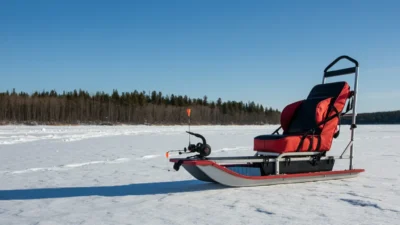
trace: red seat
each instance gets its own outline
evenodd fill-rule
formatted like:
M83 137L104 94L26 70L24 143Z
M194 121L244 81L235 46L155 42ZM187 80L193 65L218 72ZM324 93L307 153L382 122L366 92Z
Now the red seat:
M286 106L283 110L281 116L281 126L277 131L270 135L261 135L254 138L254 150L262 152L271 152L280 153L289 152L318 151L322 152L330 150L333 138L337 135L336 129L340 121L340 117L348 98L352 96L349 85L345 82L336 82L316 85L311 91L307 99L292 103ZM283 134L276 134L281 127Z

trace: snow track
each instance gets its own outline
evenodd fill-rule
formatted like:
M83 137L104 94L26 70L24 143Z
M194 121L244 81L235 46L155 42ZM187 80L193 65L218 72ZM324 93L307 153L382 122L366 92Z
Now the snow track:
M378 224L397 224L400 218L400 179L398 141L400 134L400 126L360 126L356 129L355 167L367 170L355 179L311 183L293 184L263 187L235 188L228 188L195 180L184 170L175 171L163 154L169 150L182 149L188 145L187 126L119 126L111 127L89 126L32 127L24 126L0 126L0 224L180 224ZM212 145L212 156L253 155L252 146L254 136L272 132L277 126L193 126L192 131L202 133ZM333 148L330 154L339 155L347 143L348 127L342 125L340 137L334 141ZM336 169L346 168L348 161L337 162ZM192 137L192 144L200 140Z

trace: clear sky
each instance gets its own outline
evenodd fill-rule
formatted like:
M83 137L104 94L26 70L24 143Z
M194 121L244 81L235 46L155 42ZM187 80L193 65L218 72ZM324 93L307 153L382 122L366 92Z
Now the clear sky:
M111 92L114 88L120 91L161 91L165 94L179 94L197 98L207 95L209 100L215 100L220 97L224 100L252 101L281 110L287 104L305 98L312 87L321 82L323 69L336 57L345 54L357 59L360 63L359 100L358 112L365 112L400 109L400 1L394 1L221 1L153 1L149 0L143 1L71 1L30 1L9 0L0 2L0 91L13 90L30 92L45 90L69 91L81 88L90 92L101 91ZM353 81L351 76L343 76L348 82ZM342 67L351 65L343 62Z

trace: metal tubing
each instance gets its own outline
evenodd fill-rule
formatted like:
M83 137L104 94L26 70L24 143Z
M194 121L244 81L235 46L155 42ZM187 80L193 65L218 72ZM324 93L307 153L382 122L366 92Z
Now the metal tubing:
M337 160L344 159L350 159L350 157L344 157L340 156L340 157L335 156L331 156L335 159L339 159ZM323 159L322 157L321 159Z
M279 156L280 154L279 153L271 152L258 152L257 151L256 156Z
M240 165L248 165L254 163L261 163L265 162L265 159L267 159L269 163L277 162L276 158L270 158L260 159L256 158L254 159L241 159L233 160L235 159L229 160L224 160L214 161L216 164L221 165L231 165L235 164ZM310 159L310 157L294 157L296 158L291 158L291 162L296 161L305 161ZM328 157L321 157L321 160L327 159ZM331 156L330 157L334 157L332 156Z
M342 158L344 154L347 150L349 147L350 146L354 145L353 144L353 141L350 141L346 147L345 149L340 156L340 158Z
M353 105L353 112L351 130L351 140L353 143L354 139L355 132L356 118L357 115L356 110L357 95L358 89L358 80L359 68L357 65L355 75L354 94ZM351 170L353 167L353 161L354 149L354 145L352 144L350 148L350 162L349 169Z
M352 117L351 132L351 139L349 143L341 155L340 158L342 158L344 153L346 152L350 145L350 157L349 170L353 169L354 147L354 139L356 124L356 115L357 117L356 107L358 88L358 82L359 66L358 62L354 59L350 57L346 56L340 56L325 68L322 81L322 84L325 84L326 80L326 73L329 73L328 70L341 59L345 58L354 63L355 65L355 69L354 74L355 72L354 85L354 94L353 103L352 101L353 107L351 117ZM337 75L339 75L344 73L340 73L344 71L348 74L350 68L339 70L339 73L339 74L334 73L335 77ZM331 75L327 77L329 77L333 76L331 73ZM333 72L335 71L330 71Z
M279 163L282 157L287 156L310 156L320 154L320 152L292 152L288 153L284 153L280 155L276 158L276 162L275 167L276 171L275 171L278 176L279 172Z

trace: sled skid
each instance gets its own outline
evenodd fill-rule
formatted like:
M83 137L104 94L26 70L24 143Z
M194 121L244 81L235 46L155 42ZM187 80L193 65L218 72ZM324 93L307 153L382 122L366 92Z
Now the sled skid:
M256 157L252 157L253 159L245 161L247 157L228 157L231 159L224 158L226 159L220 159L218 163L210 160L196 160L175 158L170 160L172 162L178 162L179 160L183 160L182 165L191 175L198 179L199 177L204 178L204 174L207 179L199 179L200 180L219 183L225 186L233 187L262 186L282 184L295 183L310 182L340 179L344 179L356 177L360 173L365 171L361 169L314 172L305 173L283 174L261 175L256 171L259 171L257 167L253 167L253 171L246 171L255 173L258 175L250 174L245 174L235 171L229 168L238 167L246 168L246 164L241 164L233 165L227 162L238 162L242 161L250 162L248 161L258 162L261 160ZM226 166L221 165L226 163ZM224 161L224 163L220 162Z

